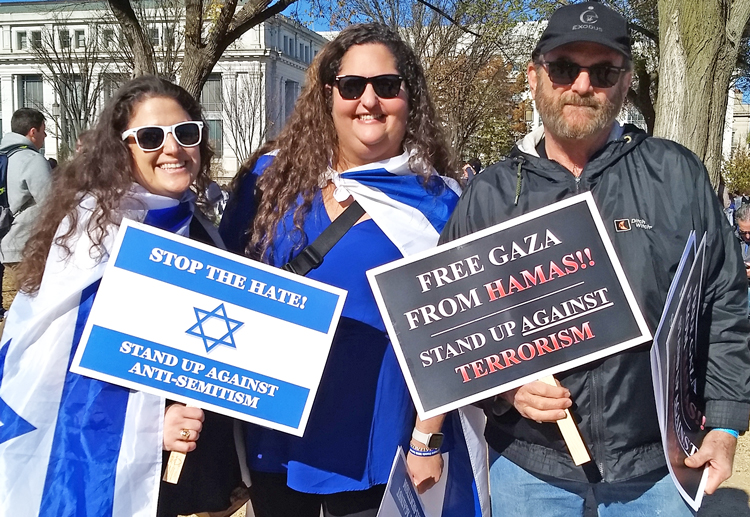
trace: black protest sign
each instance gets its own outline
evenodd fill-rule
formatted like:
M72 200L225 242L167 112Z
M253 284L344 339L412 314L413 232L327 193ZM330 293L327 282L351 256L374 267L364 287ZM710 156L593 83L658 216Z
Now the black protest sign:
M665 340L663 331L655 338L652 353L652 366L659 374L656 379L659 384L655 386L656 404L662 416L660 423L663 444L668 466L679 492L695 511L700 507L707 476L706 469L693 469L685 466L684 460L698 450L706 432L704 428L705 418L700 410L702 404L697 392L697 380L696 361L699 314L703 299L702 281L706 241L705 233L697 251L686 249L683 259L688 258L681 271L689 270L689 274L675 275L670 293L674 292L674 296L669 298L660 326L668 325L669 332ZM689 263L689 258L694 258L693 264Z
M420 417L427 418L516 387L533 380L601 358L650 340L650 333L634 299L590 194L582 194L423 253L375 269L367 273Z

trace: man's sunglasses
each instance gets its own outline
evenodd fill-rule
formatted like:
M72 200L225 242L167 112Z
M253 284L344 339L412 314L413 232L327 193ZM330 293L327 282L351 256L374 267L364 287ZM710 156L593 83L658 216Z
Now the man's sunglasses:
M562 60L550 62L541 61L541 64L547 72L552 82L561 85L569 85L574 83L583 68L588 71L590 83L593 87L600 88L609 88L615 85L623 72L627 71L627 68L614 66L607 64L598 64L587 67L579 65L573 62Z
M750 231L742 231L738 229L738 234L746 240L750 241Z
M353 75L336 76L334 83L338 88L340 96L346 100L355 100L361 97L366 88L367 84L372 84L374 91L379 98L388 99L396 98L399 94L403 79L400 75L392 74L385 74L372 77L365 77Z
M155 151L162 148L165 143L167 134L172 133L177 143L183 147L193 147L201 144L202 136L203 122L199 121L188 121L169 126L143 126L129 129L122 133L122 139L127 140L130 135L134 137L136 143L141 150L146 151Z

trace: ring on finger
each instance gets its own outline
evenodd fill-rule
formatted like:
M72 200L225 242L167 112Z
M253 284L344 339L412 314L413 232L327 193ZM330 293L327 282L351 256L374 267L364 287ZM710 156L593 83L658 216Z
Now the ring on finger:
M186 429L182 429L180 432L180 435L183 440L188 440L188 439L190 436L190 430Z

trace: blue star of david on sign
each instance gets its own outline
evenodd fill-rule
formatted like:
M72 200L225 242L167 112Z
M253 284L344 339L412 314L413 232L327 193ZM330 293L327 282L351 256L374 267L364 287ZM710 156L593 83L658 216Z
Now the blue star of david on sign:
M225 308L222 303L212 311L207 311L194 307L197 323L185 332L191 335L202 338L207 352L209 352L218 345L223 345L236 348L234 337L234 332L241 327L245 323L232 319L227 316ZM215 322L208 330L213 336L207 335L206 329L213 320L219 320L218 326ZM226 328L226 333L217 338L216 334L223 332Z
M0 399L0 444L37 429L17 414L1 397ZM0 385L2 382L5 360L10 344L10 339L0 351Z

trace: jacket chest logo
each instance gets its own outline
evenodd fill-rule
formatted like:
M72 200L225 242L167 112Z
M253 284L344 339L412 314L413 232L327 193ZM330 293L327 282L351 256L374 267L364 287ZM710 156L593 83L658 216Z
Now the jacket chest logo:
M616 232L625 232L630 231L633 229L638 229L649 230L653 229L653 225L649 224L644 219L632 218L630 219L614 219L614 224Z

